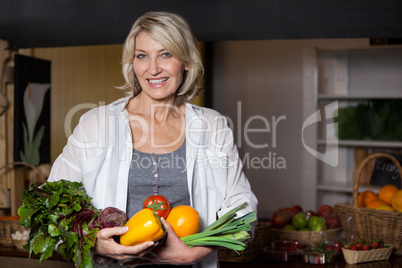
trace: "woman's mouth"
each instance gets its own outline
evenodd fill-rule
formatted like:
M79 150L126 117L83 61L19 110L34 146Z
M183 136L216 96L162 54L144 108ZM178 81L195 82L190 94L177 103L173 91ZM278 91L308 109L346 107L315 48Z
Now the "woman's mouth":
M154 85L163 83L168 80L168 77L164 78L156 79L149 79L149 78L147 79L150 84Z

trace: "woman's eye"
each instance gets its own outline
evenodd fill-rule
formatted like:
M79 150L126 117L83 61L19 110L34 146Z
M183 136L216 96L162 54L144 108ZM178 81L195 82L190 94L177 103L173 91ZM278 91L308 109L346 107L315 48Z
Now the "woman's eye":
M169 54L171 53L165 52L163 54L162 52L162 57L170 57L173 55Z
M139 54L135 56L137 57L135 58L142 59L146 57L146 55L144 54Z

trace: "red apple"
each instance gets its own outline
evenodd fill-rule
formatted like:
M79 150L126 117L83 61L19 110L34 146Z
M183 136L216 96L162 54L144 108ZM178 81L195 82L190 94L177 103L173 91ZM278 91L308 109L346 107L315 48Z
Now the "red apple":
M315 211L310 210L303 212L307 215L307 219L308 219L313 216L317 216L318 215L314 212Z
M295 205L290 207L281 208L281 210L288 212L293 216L300 212L303 212L303 209L299 206Z
M291 218L298 213L296 212L291 208L289 207L285 208L282 208L279 210L285 213Z
M333 212L331 213L325 217L327 227L331 229L339 228L341 227L341 223L339 215L335 212Z
M333 208L331 206L327 205L322 205L318 210L318 216L322 217L326 217L327 216L333 212Z
M293 205L292 208L294 211L299 212L303 212L303 210L301 206L297 205Z
M280 229L282 228L290 222L293 216L290 212L280 209L276 211L272 214L271 221L272 227Z

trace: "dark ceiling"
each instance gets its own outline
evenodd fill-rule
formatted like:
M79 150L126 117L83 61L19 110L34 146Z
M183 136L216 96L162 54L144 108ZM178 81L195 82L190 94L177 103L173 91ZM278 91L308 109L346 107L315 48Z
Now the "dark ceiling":
M319 38L402 38L402 0L396 0L243 0L207 0L201 1L179 0L173 1L139 0L0 0L0 39L9 41L10 45L17 48L68 46L110 44L122 44L135 19L148 10L164 10L177 12L188 20L197 38L202 41L239 40Z

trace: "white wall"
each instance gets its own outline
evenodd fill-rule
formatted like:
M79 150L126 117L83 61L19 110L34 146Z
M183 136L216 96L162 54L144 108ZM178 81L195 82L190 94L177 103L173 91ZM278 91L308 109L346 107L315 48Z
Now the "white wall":
M302 125L304 120L303 115L303 50L312 47L336 48L349 47L363 47L368 45L368 39L338 39L334 40L281 40L259 41L235 41L217 42L214 47L213 88L213 108L228 116L233 123L235 140L239 147L240 157L248 160L244 162L245 172L259 201L258 213L259 218L269 218L276 209L294 204L302 205L303 192L302 177L302 154L304 150L301 137ZM256 128L263 131L244 134L246 120L252 120L247 129ZM273 116L277 121L281 116L286 119L278 120L276 126L276 132L273 128L274 124ZM256 145L269 145L265 148L256 148ZM271 166L268 160L271 153ZM278 162L287 165L277 166ZM255 162L251 164L253 157ZM262 164L257 162L262 160Z

